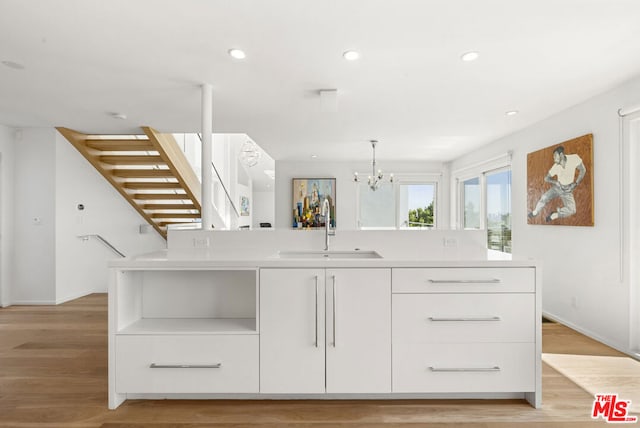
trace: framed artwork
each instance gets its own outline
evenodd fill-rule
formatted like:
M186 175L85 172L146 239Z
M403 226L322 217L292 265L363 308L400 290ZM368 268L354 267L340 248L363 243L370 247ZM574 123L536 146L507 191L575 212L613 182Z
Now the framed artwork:
M593 164L593 134L588 134L527 154L527 224L579 226L594 226Z
M322 215L322 205L324 200L328 199L329 203L331 227L335 227L336 223L336 178L294 178L292 181L292 224L293 228L305 229L325 227L325 219Z
M240 196L240 215L243 216L248 216L250 215L249 202L249 198L246 196Z

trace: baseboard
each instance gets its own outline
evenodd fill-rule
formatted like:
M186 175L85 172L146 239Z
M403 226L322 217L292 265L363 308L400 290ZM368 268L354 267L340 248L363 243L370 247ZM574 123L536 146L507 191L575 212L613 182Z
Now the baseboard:
M94 293L93 291L87 291L73 295L67 296L63 298L56 299L56 305L80 298Z
M57 305L73 300L95 293L94 291L87 291L79 294L67 296L63 298L57 299L55 301L43 300L21 300L13 301L1 307L9 307L14 305L19 306L27 306L32 305L36 306L47 305Z
M553 321L564 325L588 337L614 349L631 357L635 359L639 359L640 354L633 350L626 349L618 344L614 344L605 338L589 330L580 327L566 320L561 317L556 316L547 312L543 311L542 316L549 319Z
M56 301L51 301L31 300L16 300L18 301L13 301L7 306L22 305L56 305Z

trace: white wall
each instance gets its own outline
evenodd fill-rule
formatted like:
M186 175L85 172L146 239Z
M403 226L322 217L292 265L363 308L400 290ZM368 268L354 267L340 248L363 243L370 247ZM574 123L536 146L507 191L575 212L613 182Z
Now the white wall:
M14 276L11 288L11 304L49 304L55 302L55 133L52 128L22 129L16 136L15 144L14 185Z
M56 180L55 198L56 238L55 246L56 258L56 302L59 303L94 292L106 292L108 279L107 274L107 261L120 257L95 239L85 240L79 239L77 235L99 234L127 256L154 251L166 247L166 241L154 230L144 234L139 233L140 225L147 223L135 210L90 164L63 136L55 132L55 137L48 143L55 148ZM85 209L80 212L77 208L77 204L83 204Z
M276 161L275 198L275 227L280 228L292 228L292 178L336 178L336 228L344 230L355 230L357 222L356 201L356 184L353 180L354 171L363 175L372 168L370 162L331 162L315 161L311 162L287 161ZM415 173L442 173L445 167L442 163L434 162L387 162L378 160L378 165L386 174ZM448 195L448 181L445 179L440 190L443 200L438 205L443 211L439 213L439 218L446 219L448 215L449 200Z
M166 247L166 242L154 231L148 234L139 234L139 225L145 222L139 215L60 134L51 128L31 128L16 130L0 125L0 255L1 305L6 306L13 304L55 304L88 294L107 291L107 261L116 256L96 240L82 241L76 237L81 234L100 234L110 241L120 250L129 255L153 251ZM76 209L77 203L83 203L87 208L81 212Z
M252 228L260 228L260 223L271 223L272 226L275 226L275 199L274 192L272 191L259 192L254 190L251 202L252 217L253 221Z
M629 352L629 304L630 286L627 273L621 278L621 261L626 259L620 239L630 231L621 230L620 215L621 200L626 196L620 192L619 139L619 120L617 112L619 108L638 104L640 100L640 78L551 117L518 133L506 137L453 162L451 171L513 150L512 172L513 258L533 258L543 261L543 310L547 315L617 348ZM594 183L595 227L573 227L538 225L527 225L526 154L588 133L594 133Z
M0 125L0 307L9 305L10 299L10 287L13 281L13 247L14 243L13 238L13 215L14 195L13 191L14 183L13 179L15 158L14 153L14 130L10 128Z

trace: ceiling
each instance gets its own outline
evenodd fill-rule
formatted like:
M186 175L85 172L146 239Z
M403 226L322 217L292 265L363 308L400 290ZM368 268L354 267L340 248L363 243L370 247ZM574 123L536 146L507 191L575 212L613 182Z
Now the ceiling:
M139 133L139 126L151 126L163 132L198 132L201 124L201 84L213 85L213 127L215 133L246 133L277 160L330 160L371 160L370 139L378 139L378 159L446 161L523 128L640 75L640 0L178 0L0 0L0 61L20 64L23 70L0 64L0 123L14 127L66 126L87 133ZM337 101L331 109L322 108L320 91L337 88ZM350 48L361 53L359 61L346 61L341 54ZM459 58L467 51L479 51L479 60L465 63ZM246 51L245 60L232 59L227 52L234 47ZM114 112L126 115L126 120L113 118ZM516 116L505 116L508 110L520 111Z

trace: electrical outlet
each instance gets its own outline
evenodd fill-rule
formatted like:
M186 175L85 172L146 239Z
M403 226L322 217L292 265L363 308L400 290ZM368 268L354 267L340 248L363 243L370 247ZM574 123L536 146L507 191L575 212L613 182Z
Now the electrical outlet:
M204 237L202 238L194 238L193 240L193 244L194 248L208 248L209 246L209 239L208 237Z
M457 247L457 238L451 237L446 237L444 238L443 239L443 246L446 247Z

